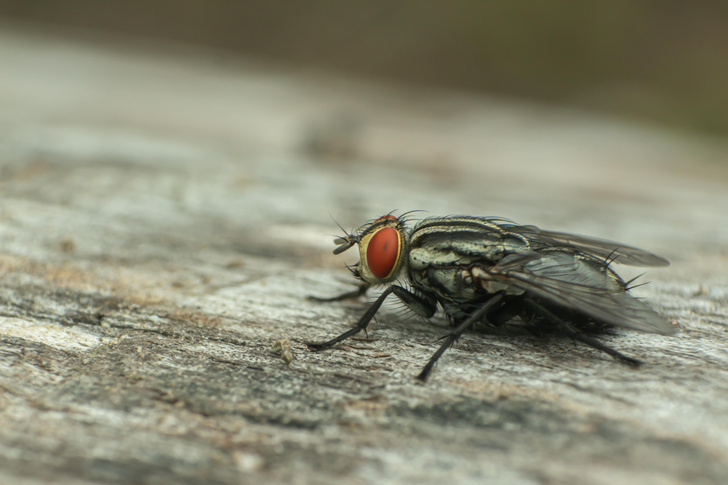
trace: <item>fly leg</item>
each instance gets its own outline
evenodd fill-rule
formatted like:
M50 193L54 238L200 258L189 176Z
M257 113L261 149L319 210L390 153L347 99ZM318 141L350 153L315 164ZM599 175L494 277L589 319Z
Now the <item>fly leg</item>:
M436 303L433 299L426 296L421 296L411 292L400 286L392 285L385 290L366 311L358 321L355 326L338 336L326 342L314 343L305 344L313 351L318 351L327 349L367 328L368 325L389 294L393 293L409 308L419 315L428 318L432 316L436 310Z
M599 340L595 338L580 332L567 323L565 321L561 329L561 330L571 337L591 347L602 351L618 359L631 366L637 367L643 363L640 360L627 356L611 348Z
M627 356L613 349L594 337L587 335L575 328L570 324L554 314L539 304L532 302L527 302L532 306L540 313L557 325L558 329L571 338L603 352L622 361L627 364L636 367L643 363L637 359Z
M501 327L507 324L511 320L521 314L522 306L520 299L514 299L504 303L496 312L489 317L489 323L496 327Z
M486 302L483 306L463 320L459 325L444 337L445 341L430 359L421 372L416 378L423 382L427 379L434 365L437 361L452 344L467 330L480 321L498 304L504 299L504 293L496 293L493 297Z
M357 289L352 291L348 292L332 297L324 297L308 296L307 298L310 300L320 302L333 302L340 301L348 299L354 299L359 297L365 295L370 285L366 284L361 284Z

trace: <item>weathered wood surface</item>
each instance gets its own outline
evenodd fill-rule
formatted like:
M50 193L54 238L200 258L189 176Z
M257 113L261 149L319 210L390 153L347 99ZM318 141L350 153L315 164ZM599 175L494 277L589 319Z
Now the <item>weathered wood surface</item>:
M236 62L206 54L31 35L4 27L0 39L0 483L485 483L724 483L728 473L728 145L566 111L490 99L367 85L289 69ZM306 295L333 295L354 284L342 265L354 256L332 256L331 234L338 233L329 213L348 229L391 209L504 216L523 223L611 238L655 251L673 260L670 268L649 271L650 284L635 290L682 329L674 338L625 332L605 338L612 345L647 362L640 370L630 369L595 351L559 338L467 335L443 357L426 386L412 379L436 348L444 325L403 318L395 305L384 310L368 336L324 353L307 352L303 342L336 335L357 319L366 302L320 304L306 300ZM295 358L289 367L273 349L275 342L288 338Z

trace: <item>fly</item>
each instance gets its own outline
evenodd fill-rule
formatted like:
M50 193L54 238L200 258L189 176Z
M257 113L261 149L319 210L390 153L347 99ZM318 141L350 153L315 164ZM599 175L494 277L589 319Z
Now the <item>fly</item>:
M411 311L424 318L431 318L441 306L453 327L417 377L424 382L439 358L465 331L482 326L502 326L517 318L534 334L559 332L634 366L641 362L607 346L592 335L613 326L666 335L673 334L676 328L648 306L628 293L630 281L625 282L611 267L612 263L634 266L668 266L669 262L661 257L640 249L601 239L543 230L534 226L518 225L503 219L462 216L425 218L410 229L404 216L396 217L390 214L365 224L354 233L337 238L334 254L340 254L357 244L361 261L348 269L361 281L360 289L327 299L314 298L319 301L336 301L363 295L370 286L389 285L362 316L353 328L326 342L307 344L314 351L327 349L365 329L385 300L392 293Z

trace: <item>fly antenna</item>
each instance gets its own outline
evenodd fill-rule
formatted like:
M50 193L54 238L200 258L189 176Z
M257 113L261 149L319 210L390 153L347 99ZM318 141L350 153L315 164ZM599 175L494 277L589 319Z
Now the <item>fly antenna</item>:
M333 254L337 255L347 250L360 241L360 236L351 234L344 229L333 216L334 215L329 214L334 222L340 229L344 234L344 236L336 236L333 243L338 246L334 249Z
M329 215L334 223L338 226L340 230L344 233L345 237L340 239L344 239L348 240L352 238L353 236L343 228L343 227L334 217L330 212Z

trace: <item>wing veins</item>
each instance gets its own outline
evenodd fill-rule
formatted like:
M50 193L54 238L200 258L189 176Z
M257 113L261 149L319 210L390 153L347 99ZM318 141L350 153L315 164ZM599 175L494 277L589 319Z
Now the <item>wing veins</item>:
M648 306L630 295L606 274L577 260L571 255L562 253L558 254L548 253L549 258L543 257L535 258L532 252L520 265L513 262L495 266L485 271L507 284L553 302L584 313L614 326L662 334L670 334L675 332L675 328ZM588 278L593 282L573 281L574 277Z

